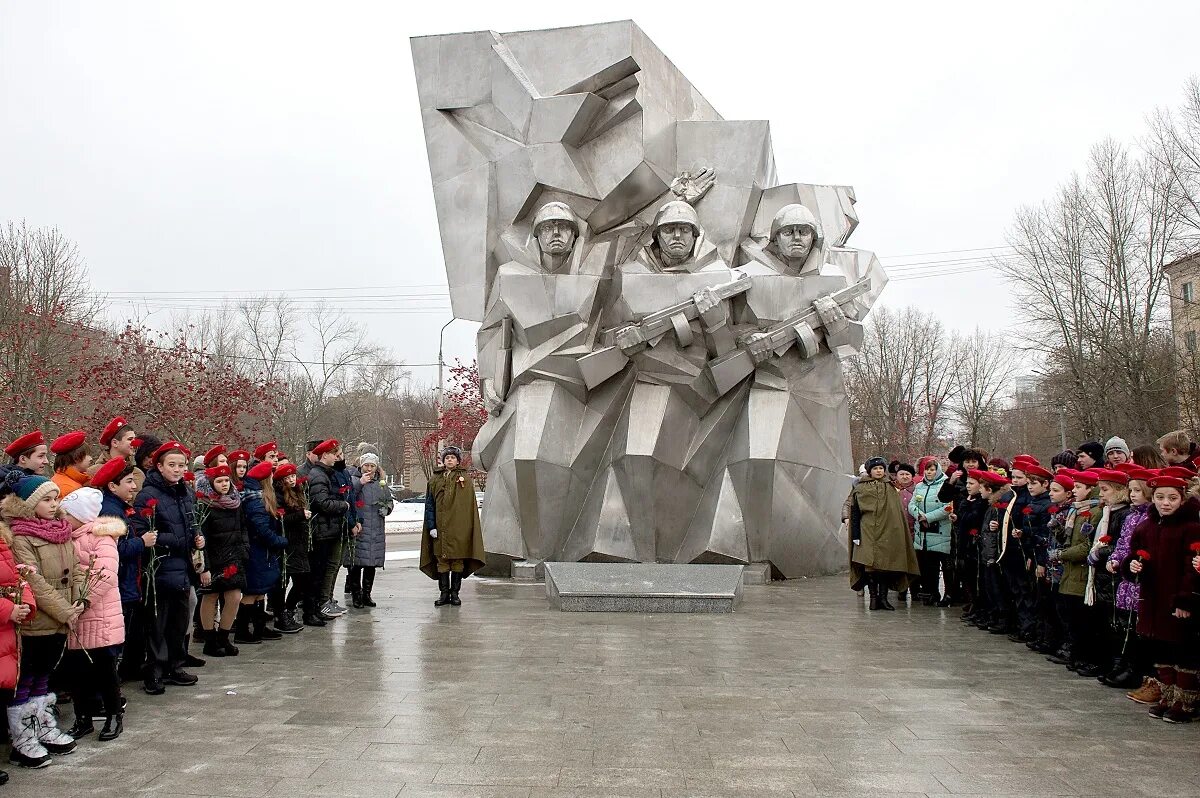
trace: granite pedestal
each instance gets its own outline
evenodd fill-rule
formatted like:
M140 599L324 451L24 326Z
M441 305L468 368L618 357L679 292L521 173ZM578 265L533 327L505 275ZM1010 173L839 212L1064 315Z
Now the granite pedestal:
M711 613L730 613L740 603L742 595L742 565L651 564L641 563L584 563L546 562L545 567L546 593L552 608L567 612Z

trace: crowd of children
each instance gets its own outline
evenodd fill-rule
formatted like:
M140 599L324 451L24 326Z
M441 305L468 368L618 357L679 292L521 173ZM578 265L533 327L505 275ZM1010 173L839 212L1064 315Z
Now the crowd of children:
M207 657L237 656L241 645L254 645L325 624L347 612L332 596L340 567L350 568L345 590L355 608L371 608L375 570L385 564L385 522L393 501L377 456L369 451L348 465L338 440L311 440L303 463L293 465L273 441L249 450L213 446L195 461L182 442L140 436L125 418L114 418L98 436L98 450L81 430L47 441L39 430L21 436L3 448L11 461L0 467L0 691L4 691L11 763L37 769L74 750L79 739L95 733L94 720L104 719L97 740L114 740L123 732L125 704L121 682L139 679L147 695L162 695L169 686L194 686L199 678L188 670L206 665L190 648L194 637ZM73 706L73 725L61 720L68 695ZM52 475L44 474L53 455Z
M962 621L994 635L1003 635L1077 674L1125 691L1132 701L1149 706L1149 716L1175 723L1189 722L1200 713L1200 627L1193 615L1200 607L1200 449L1184 431L1175 431L1133 451L1119 436L1058 453L1045 466L1029 454L1006 461L975 448L957 447L944 458L924 457L916 467L872 457L846 503L852 565L866 574L852 580L856 588L871 585L871 610L891 609L887 588L911 592L913 601L936 606L963 605ZM887 565L873 559L885 539L891 547L911 548L917 567L905 566L904 554L895 554ZM903 521L898 507L885 514L874 508L886 506L873 497L889 480L896 505L904 504Z

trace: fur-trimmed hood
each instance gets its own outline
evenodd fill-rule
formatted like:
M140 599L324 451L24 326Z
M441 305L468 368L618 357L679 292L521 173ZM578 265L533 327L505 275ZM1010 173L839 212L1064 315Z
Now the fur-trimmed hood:
M127 534L127 528L125 523L122 519L106 516L100 516L96 520L81 526L72 532L72 538L77 539L88 533L101 537L119 538Z
M32 519L36 517L34 508L30 506L15 493L11 493L0 500L0 516L5 519L18 518ZM59 519L65 518L61 506L56 514L56 518Z

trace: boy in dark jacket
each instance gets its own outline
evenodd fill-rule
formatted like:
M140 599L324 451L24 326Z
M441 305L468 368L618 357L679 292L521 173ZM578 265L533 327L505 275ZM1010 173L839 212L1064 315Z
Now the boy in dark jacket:
M1050 537L1049 524L1054 504L1050 495L1050 487L1054 476L1050 470L1038 465L1025 469L1029 499L1024 513L1021 543L1026 563L1032 565L1030 580L1033 618L1031 627L1026 634L1026 644L1030 649L1047 653L1057 649L1057 641L1053 626L1054 602L1047 570L1048 563L1047 554L1050 548ZM1047 634L1056 639L1047 639Z
M958 577L953 599L965 601L966 605L962 617L968 622L977 616L985 614L988 605L982 593L982 572L979 566L979 551L978 540L989 503L981 496L979 480L968 475L964 480L964 497L955 501L955 509L952 519L954 523L955 551L958 561L954 570Z
M312 453L316 459L308 471L308 493L311 516L312 547L309 558L312 577L309 583L309 591L304 600L304 625L324 626L326 620L336 616L321 613L325 584L324 576L330 564L330 559L346 531L347 517L351 502L350 491L339 484L334 467L339 458L340 443L330 438L314 447Z
M1000 536L1003 532L1003 521L1013 496L1009 481L1006 477L991 471L977 471L969 475L976 477L981 484L981 495L988 503L979 538L980 558L984 568L984 581L990 607L990 616L975 623L980 627L999 635L1007 630L1010 620L1009 605L998 563L1001 548Z
M1004 535L1001 539L1002 550L999 562L1007 594L1011 597L1012 607L1011 617L1017 627L1009 637L1015 642L1027 643L1036 637L1036 620L1033 583L1031 578L1032 566L1032 549L1028 533L1031 497L1027 470L1040 468L1039 464L1028 455L1021 455L1012 460L1011 479L1014 497L1004 518Z
M146 593L145 624L147 660L144 672L144 689L150 696L165 693L164 683L187 686L197 684L197 677L181 669L187 656L187 638L191 616L189 606L192 590L192 550L203 547L203 539L195 534L193 498L183 481L188 459L187 450L177 441L167 441L152 455L152 468L134 502L134 514L128 519L129 535L139 537L152 530L157 532L156 544L146 550L145 559L153 578L143 582Z

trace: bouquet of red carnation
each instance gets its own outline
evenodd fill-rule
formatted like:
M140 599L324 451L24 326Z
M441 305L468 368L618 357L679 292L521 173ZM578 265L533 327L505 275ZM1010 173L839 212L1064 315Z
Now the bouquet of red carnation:
M1098 543L1104 546L1111 544L1113 538L1109 535L1103 535L1098 538Z

